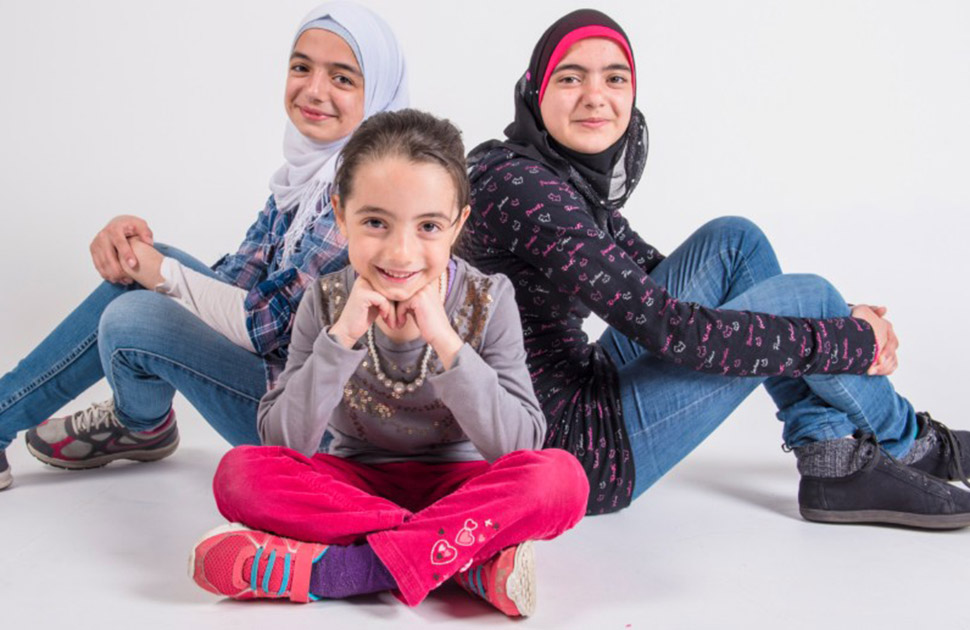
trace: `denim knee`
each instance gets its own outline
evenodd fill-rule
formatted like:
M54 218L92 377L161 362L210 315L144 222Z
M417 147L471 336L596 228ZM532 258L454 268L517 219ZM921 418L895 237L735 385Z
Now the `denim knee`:
M698 233L709 233L723 239L733 244L766 242L767 238L759 226L749 219L739 216L724 216L709 221L699 228Z
M850 315L850 310L846 302L838 290L827 279L815 274L785 274L786 289L799 298L811 297L807 306L808 312L804 311L798 314L803 317L816 318L843 317Z
M183 308L167 297L153 292L143 290L130 292L117 297L104 310L99 321L98 334L99 346L104 357L104 349L108 347L113 348L134 344L138 345L138 341L146 338L149 334L157 336L167 319L163 314L170 308Z

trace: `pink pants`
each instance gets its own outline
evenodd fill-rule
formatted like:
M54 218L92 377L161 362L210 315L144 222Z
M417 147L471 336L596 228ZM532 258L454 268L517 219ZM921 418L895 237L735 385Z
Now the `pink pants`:
M285 447L261 446L240 446L225 454L213 481L216 503L223 516L246 526L299 540L345 545L365 538L397 582L402 598L410 607L418 604L428 593L456 573L484 561L506 547L529 540L550 540L577 524L585 512L589 488L586 475L575 457L562 450L514 451L490 464L484 461L435 464L412 462L366 465L324 454L308 457Z

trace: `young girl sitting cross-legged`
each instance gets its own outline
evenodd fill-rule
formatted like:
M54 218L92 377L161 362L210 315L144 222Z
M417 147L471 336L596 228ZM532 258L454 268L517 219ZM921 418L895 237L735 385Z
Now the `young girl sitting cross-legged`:
M333 204L339 227L348 240L350 266L322 278L309 289L297 313L288 362L278 384L259 404L259 428L265 447L239 446L223 458L213 484L220 513L236 523L213 530L195 547L190 565L194 580L205 590L239 599L280 598L303 601L393 590L412 607L450 577L510 615L528 615L534 607L534 572L530 540L554 538L577 523L585 511L589 483L576 458L562 450L541 450L546 426L526 369L522 330L510 280L501 275L485 275L450 254L469 212L469 190L460 132L450 123L412 109L377 115L362 124L342 152ZM327 429L334 435L329 454L317 453Z

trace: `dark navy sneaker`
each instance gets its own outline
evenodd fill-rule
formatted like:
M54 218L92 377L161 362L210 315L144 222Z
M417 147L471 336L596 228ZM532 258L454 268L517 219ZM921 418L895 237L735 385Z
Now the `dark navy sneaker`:
M4 490L12 484L13 480L9 465L5 454L5 450L0 450L0 490Z
M49 419L26 433L27 446L30 453L43 462L58 467L70 469L82 469L99 467L119 459L142 461L155 461L168 456L176 450L179 440L174 411L170 411L164 422L153 430L142 432L131 431L121 424L115 412L113 400L102 403L95 403L90 407L65 417Z
M885 524L928 529L955 529L970 526L970 493L924 472L902 464L884 452L872 434L859 437L858 455L869 459L855 472L843 477L822 477L802 476L798 496L801 515L807 520L828 523L856 523Z
M916 440L929 439L933 445L928 452L914 462L909 463L910 467L927 473L935 477L950 481L959 481L970 487L967 471L970 471L970 431L960 430L952 430L941 422L935 420L926 412L917 412L917 422L920 429Z

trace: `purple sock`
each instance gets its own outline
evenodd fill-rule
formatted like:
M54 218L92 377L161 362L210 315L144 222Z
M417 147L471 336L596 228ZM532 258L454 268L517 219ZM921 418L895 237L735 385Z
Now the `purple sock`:
M309 592L318 597L334 599L395 589L397 585L394 579L369 545L365 543L360 545L346 546L331 545L320 559L313 565Z

